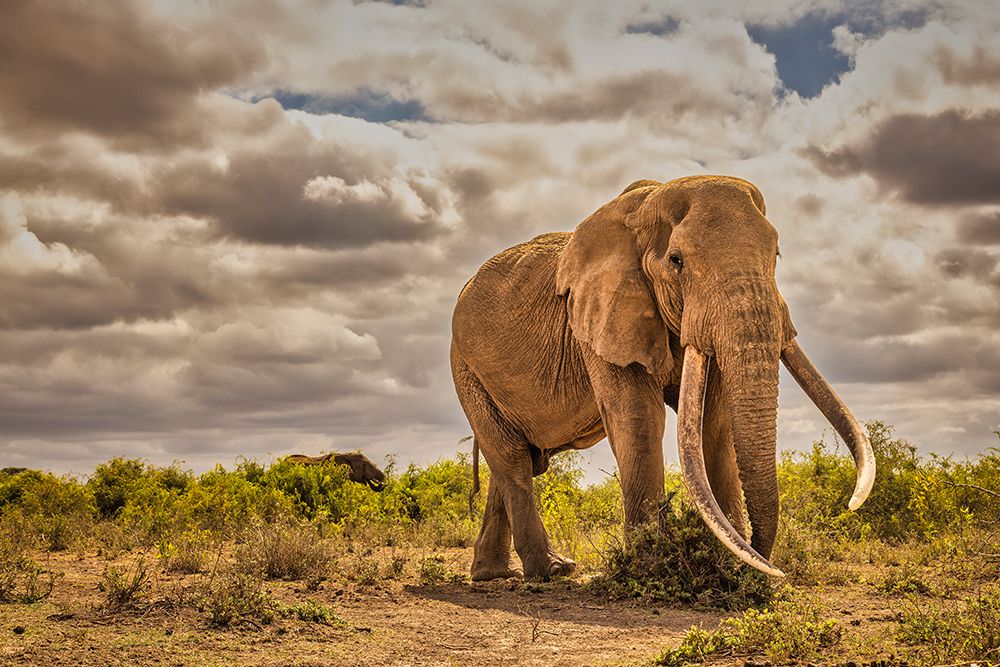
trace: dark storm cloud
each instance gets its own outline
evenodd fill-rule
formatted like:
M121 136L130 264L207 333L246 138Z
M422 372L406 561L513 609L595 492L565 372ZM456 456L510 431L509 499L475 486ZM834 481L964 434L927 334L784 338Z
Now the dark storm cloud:
M417 177L394 174L392 164L379 163L341 145L315 137L305 127L289 125L280 130L278 141L265 147L238 147L227 155L227 165L221 167L203 156L169 165L155 175L154 210L211 219L217 232L224 237L256 243L337 248L362 246L381 241L406 241L427 240L440 233L440 202L432 197L422 197Z
M1000 203L1000 111L993 110L976 113L959 110L951 110L933 115L903 114L892 116L881 123L860 143L827 151L812 146L802 153L827 174L846 178L862 171L871 176L886 190L896 192L909 202L930 205Z
M972 245L995 245L1000 244L1000 211L991 211L993 212L969 214L960 219L956 228L956 236L959 241Z
M167 146L182 142L201 142L211 128L204 123L206 112L196 101L201 92L231 84L265 63L265 51L240 31L206 24L178 25L156 16L140 3L129 0L109 0L98 3L45 0L15 0L4 4L0 32L0 124L9 131L36 136L81 131L103 136L120 145L132 147Z
M180 231L170 243L151 242L162 223L110 219L99 225L90 224L86 219L47 217L29 207L24 210L25 232L30 233L43 248L57 248L74 258L72 268L45 268L26 274L0 266L0 328L80 329L120 322L169 319L181 311L193 308L213 309L246 298L253 288L215 263L211 249L186 244L204 239L185 239Z
M945 82L958 85L971 86L990 85L1000 82L1000 57L994 52L989 51L986 47L977 44L968 56L957 54L954 50L942 47L935 53L935 63L939 69Z
M935 262L942 273L950 277L969 277L975 279L982 280L991 276L993 270L997 263L997 258L984 251L972 248L947 248L936 255Z
M58 192L85 196L107 201L115 199L120 195L120 185L110 173L94 167L92 158L76 155L71 149L56 142L52 142L15 153L0 152L0 189L31 193Z

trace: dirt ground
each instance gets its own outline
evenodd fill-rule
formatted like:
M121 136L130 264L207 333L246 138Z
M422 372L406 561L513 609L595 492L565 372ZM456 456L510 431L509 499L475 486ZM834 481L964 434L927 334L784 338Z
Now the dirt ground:
M109 613L100 609L104 595L98 587L107 561L95 556L53 555L44 566L63 574L49 600L31 605L0 604L0 665L295 665L300 667L326 665L386 666L391 665L539 665L594 666L649 664L663 648L676 645L690 626L715 627L722 614L603 601L586 591L577 579L530 585L512 580L483 583L455 582L421 584L417 572L418 554L410 554L402 577L367 587L336 578L309 592L301 582L269 582L268 588L278 600L288 604L310 600L330 606L346 624L325 625L290 618L226 629L210 628L205 616L183 601L190 598L201 575L165 575L154 563L151 590L145 603L129 611ZM867 597L862 588L842 587L819 594L848 627L868 633L874 642L892 630L892 601ZM447 566L453 572L467 572L472 550L453 550L447 554ZM714 664L743 664L744 660L728 659ZM119 563L135 560L135 553Z

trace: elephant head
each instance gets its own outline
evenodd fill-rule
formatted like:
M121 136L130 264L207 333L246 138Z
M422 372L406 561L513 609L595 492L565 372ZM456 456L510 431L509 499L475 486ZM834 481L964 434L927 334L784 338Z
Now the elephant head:
M765 203L758 189L747 181L731 177L697 176L666 182L638 181L578 226L558 263L557 290L567 296L572 334L605 360L620 366L640 363L667 387L677 386L678 444L682 473L692 500L715 535L742 560L768 573L781 574L768 561L774 544L778 517L778 492L776 470L776 418L779 358L832 424L853 453L859 474L849 508L856 509L866 498L874 481L874 457L864 431L799 347L789 312L775 282L779 235L765 216ZM718 505L707 476L703 447L703 416L711 408L726 412L753 537L749 545Z
M379 491L384 488L385 474L377 467L361 452L348 452L346 453L331 453L315 457L298 454L289 455L284 461L305 465L319 465L327 463L332 459L337 465L345 465L350 468L349 479L354 482L366 484L374 490Z

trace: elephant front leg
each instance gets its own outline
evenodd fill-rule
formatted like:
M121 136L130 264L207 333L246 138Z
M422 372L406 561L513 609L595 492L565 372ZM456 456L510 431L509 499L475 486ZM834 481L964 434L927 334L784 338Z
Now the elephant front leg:
M490 480L486 505L481 529L474 548L474 557L471 575L473 581L482 581L500 578L521 577L524 573L511 564L511 530L506 510L503 503L500 487L502 481L495 477Z
M617 460L623 496L626 530L655 519L664 494L664 469L662 444L665 422L665 410L662 387L637 363L624 368L608 363L591 354L587 360L588 368L604 427Z

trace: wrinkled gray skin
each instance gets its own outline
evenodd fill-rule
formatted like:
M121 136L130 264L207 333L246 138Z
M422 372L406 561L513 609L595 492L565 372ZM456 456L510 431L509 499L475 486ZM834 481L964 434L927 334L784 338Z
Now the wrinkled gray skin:
M571 572L576 564L554 552L535 506L531 479L547 469L549 457L560 450L588 448L607 436L619 466L627 529L654 517L664 489L663 439L666 404L677 410L684 347L690 346L711 357L704 400L703 448L711 491L734 528L746 538L743 497L752 527L752 547L766 559L771 554L777 528L778 502L775 455L779 355L796 333L775 282L777 233L766 218L762 195L751 183L730 177L691 177L665 183L638 181L579 225L574 233L545 234L488 259L461 292L454 312L451 363L457 393L491 473L483 526L476 542L472 576L476 580L523 575L511 561L511 538L527 577L542 579Z
M320 465L328 462L332 459L335 464L350 466L349 479L354 482L367 484L374 490L379 491L383 489L385 477L383 472L377 467L361 452L336 453L336 452L314 457L298 454L289 455L284 461L306 465Z

